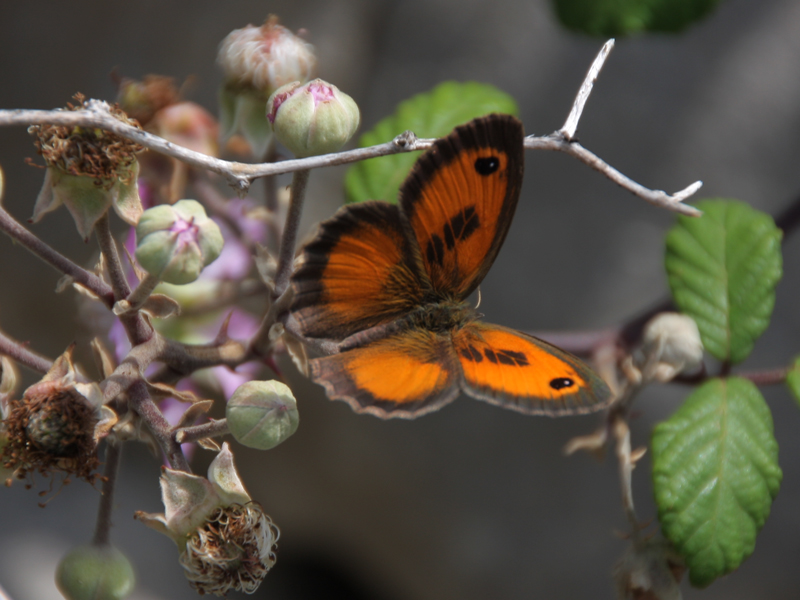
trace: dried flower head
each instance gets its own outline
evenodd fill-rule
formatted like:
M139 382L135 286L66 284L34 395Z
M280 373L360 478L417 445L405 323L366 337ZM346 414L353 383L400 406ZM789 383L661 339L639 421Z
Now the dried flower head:
M57 361L41 381L28 388L21 399L9 401L4 408L4 419L7 441L2 453L3 467L15 470L17 477L21 479L35 472L47 476L56 470L79 477L91 483L97 478L95 470L99 465L96 450L99 439L105 435L116 420L116 416L111 409L102 405L102 394L97 384L77 384L71 357L71 346Z
M29 127L28 132L37 137L34 143L38 154L43 157L48 166L55 167L68 174L93 178L95 186L109 189L118 181L131 184L131 169L136 159L136 154L144 150L141 145L101 129L44 124ZM140 127L136 121L128 117L117 104L109 108L109 113L122 122L135 127ZM85 110L85 96L77 93L74 97L78 104L67 103L67 110L74 111Z
M136 223L142 211L137 185L139 165L135 155L143 150L143 146L101 129L47 124L32 126L27 130L36 137L35 146L47 165L45 180L36 202L31 220L36 223L46 214L64 204L70 212L82 237L87 240L95 224L112 206L120 217L132 226ZM83 95L75 95L78 105L68 104L67 110L74 111L89 110L106 112L126 124L138 127L138 123L130 118L118 107L95 101L85 101Z
M222 596L233 590L250 594L255 592L275 561L274 547L279 535L278 529L257 503L252 502L244 505L234 504L224 508L217 508L203 525L193 532L186 544L186 548L179 558L191 586L201 594L207 593Z
M260 506L251 500L242 483L235 468L232 455L227 444L223 444L222 449L209 467L207 479L186 472L164 468L161 479L162 497L165 509L164 514L152 514L139 511L134 516L150 527L168 536L177 544L180 553L179 560L192 587L202 594L209 593L223 596L232 590L253 593L275 562L275 546L280 532Z

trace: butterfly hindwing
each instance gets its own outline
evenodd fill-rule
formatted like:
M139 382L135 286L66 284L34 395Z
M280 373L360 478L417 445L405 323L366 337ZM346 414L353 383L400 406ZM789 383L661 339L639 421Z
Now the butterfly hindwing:
M384 202L366 202L341 208L331 219L322 222L316 237L304 248L302 263L292 277L295 295L291 311L300 324L304 336L340 340L356 332L389 322L404 315L419 304L430 285L419 265L419 261L403 227L398 207Z
M505 238L517 204L523 176L523 126L517 119L508 115L492 114L456 128L450 135L437 141L433 147L420 157L400 190L400 203L419 247L425 268L435 290L463 299L474 290L487 273Z
M353 349L310 361L311 378L325 388L329 398L346 401L356 412L372 414L381 418L412 418L436 410L454 399L459 393L457 368L452 346L448 339L422 329L409 329Z
M474 321L453 334L453 343L460 362L464 378L464 391L477 398L527 414L565 415L593 412L605 406L611 394L605 383L578 358L541 340L507 328Z

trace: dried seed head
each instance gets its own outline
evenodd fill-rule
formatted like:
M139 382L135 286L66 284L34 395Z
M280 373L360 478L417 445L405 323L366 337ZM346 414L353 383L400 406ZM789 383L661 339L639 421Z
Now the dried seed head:
M127 185L132 184L134 176L132 168L136 159L136 154L143 150L143 146L101 129L44 124L31 126L27 131L36 137L35 145L38 153L43 157L49 167L54 167L67 174L93 178L96 186L109 189L117 182ZM119 120L135 127L139 127L138 123L127 115L116 105L110 108L110 113ZM75 94L76 105L68 104L66 110L75 111L85 110L85 99L83 95Z
M55 469L79 477L91 483L98 477L95 471L99 464L96 452L95 428L98 422L96 411L78 391L56 380L37 384L28 389L21 400L10 400L8 416L5 421L8 439L2 455L4 468L16 469L17 477L21 479L34 472L49 476Z
M180 559L191 586L201 594L214 594L222 597L233 590L250 594L255 592L275 561L275 552L279 531L257 503L250 502L244 505L236 504L216 509L204 525L198 528L189 538Z

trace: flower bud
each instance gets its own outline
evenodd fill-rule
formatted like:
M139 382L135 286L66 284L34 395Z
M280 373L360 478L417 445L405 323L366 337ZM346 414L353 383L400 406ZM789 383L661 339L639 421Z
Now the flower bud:
M647 362L655 365L654 378L659 381L664 382L669 381L682 372L692 370L701 364L703 356L703 347L698 328L694 320L689 316L676 313L660 313L648 322L644 328L642 351Z
M180 94L173 78L159 75L146 75L142 81L130 79L124 79L120 82L117 100L121 109L125 111L130 117L137 120L142 127L147 126L157 112L166 107L180 102Z
M358 107L351 97L345 94L332 85L319 79L303 84L296 82L283 86L273 93L267 103L268 119L278 140L298 157L304 157L330 153L339 150L354 134L360 123L360 115Z
M237 441L248 447L263 450L271 449L284 441L296 432L299 422L299 416L296 401L289 387L277 381L250 381L240 386L229 399L226 409L226 416L229 430Z
M132 566L124 554L112 546L83 545L72 549L61 559L56 572L56 585L67 600L121 600L130 594L135 584L135 578Z
M148 130L171 142L181 146L209 156L217 156L219 152L218 142L219 128L216 121L212 115L202 107L195 103L186 101L182 101L164 107L155 113L148 126Z
M142 146L101 129L50 125L35 125L27 130L37 138L35 144L38 152L44 159L47 165L45 180L36 202L31 220L36 223L46 214L64 204L71 214L81 236L87 240L96 222L112 207L124 221L132 225L136 223L142 211L137 185L139 166L135 155L143 150ZM103 110L124 123L138 127L121 109L96 101L84 101L83 96L77 94L78 106L68 105L68 110Z
M196 280L204 267L214 261L220 254L224 241L219 226L208 218L202 205L194 200L181 200L172 205L161 205L151 208L144 212L136 227L137 246L135 256L140 265L151 275L171 284L185 284Z
M269 124L266 119L266 102L272 92L283 85L295 81L306 82L315 75L317 62L313 47L278 23L277 17L272 16L261 27L249 26L231 32L220 45L217 61L224 73L225 82L220 93L221 120L223 131L223 138L227 138L237 131L241 131L258 159L264 156L271 134Z

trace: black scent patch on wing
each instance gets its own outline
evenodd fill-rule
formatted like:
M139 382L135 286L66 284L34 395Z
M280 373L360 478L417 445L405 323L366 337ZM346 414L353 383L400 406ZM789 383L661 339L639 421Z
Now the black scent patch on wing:
M529 366L529 361L524 353L510 350L494 350L487 348L483 351L486 357L491 363L513 366Z

